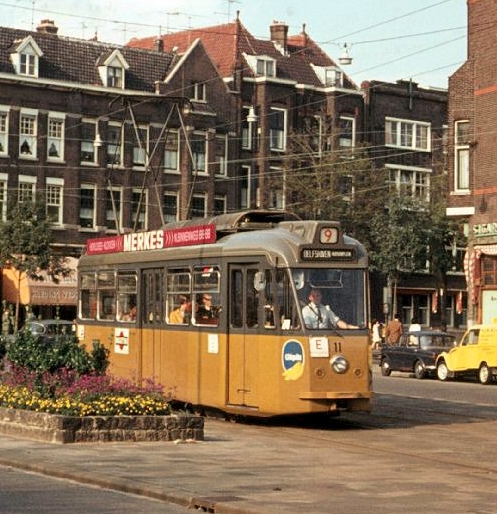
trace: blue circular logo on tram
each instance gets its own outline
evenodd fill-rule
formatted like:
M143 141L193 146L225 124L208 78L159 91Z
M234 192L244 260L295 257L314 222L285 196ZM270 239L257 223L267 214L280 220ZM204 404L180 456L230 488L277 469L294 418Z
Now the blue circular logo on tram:
M301 377L304 369L304 350L302 344L296 340L289 340L284 343L282 350L282 356L283 376L285 380L295 380Z

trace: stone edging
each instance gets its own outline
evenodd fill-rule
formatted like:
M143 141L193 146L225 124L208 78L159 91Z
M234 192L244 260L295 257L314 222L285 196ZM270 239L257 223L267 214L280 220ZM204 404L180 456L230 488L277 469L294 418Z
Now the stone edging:
M54 443L95 442L140 441L171 441L204 440L204 418L200 416L183 415L151 416L99 416L75 417L0 407L0 434Z

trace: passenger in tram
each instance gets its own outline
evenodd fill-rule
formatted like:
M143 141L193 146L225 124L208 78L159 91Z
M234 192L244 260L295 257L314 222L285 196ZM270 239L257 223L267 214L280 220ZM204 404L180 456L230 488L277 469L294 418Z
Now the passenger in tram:
M197 323L202 324L217 324L218 320L217 311L213 308L212 303L212 297L208 292L198 296L197 302L198 306L195 319Z
M191 302L189 297L184 295L179 295L179 306L169 314L169 323L178 324L189 323L190 318L191 314Z
M302 312L305 324L307 328L318 329L328 328L353 329L359 328L358 326L350 324L341 319L328 307L321 304L322 294L319 289L313 288L308 295L309 303L303 307Z

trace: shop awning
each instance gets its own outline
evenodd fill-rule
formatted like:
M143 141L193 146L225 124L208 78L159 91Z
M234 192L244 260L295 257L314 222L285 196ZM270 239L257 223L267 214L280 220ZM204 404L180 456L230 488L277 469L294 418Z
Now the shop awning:
M4 268L2 271L2 299L10 303L16 304L17 298L17 288L20 287L20 304L33 306L38 305L77 305L77 259L72 257L67 257L65 263L68 268L72 270L70 274L66 277L60 278L58 283L54 282L50 276L44 271L39 274L44 280L34 280L28 277L25 273L21 273L20 280L17 270L10 268Z

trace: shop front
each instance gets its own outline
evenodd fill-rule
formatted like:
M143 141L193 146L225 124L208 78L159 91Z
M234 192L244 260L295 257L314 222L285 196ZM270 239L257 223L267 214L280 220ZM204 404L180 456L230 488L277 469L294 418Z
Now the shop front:
M65 263L72 273L55 281L44 271L40 272L40 280L32 278L14 268L3 268L2 273L2 301L4 317L7 309L12 319L15 319L15 309L18 302L20 307L19 312L19 325L21 326L24 319L29 316L33 315L38 318L57 318L71 320L76 318L77 294L77 259L73 257L67 257Z

